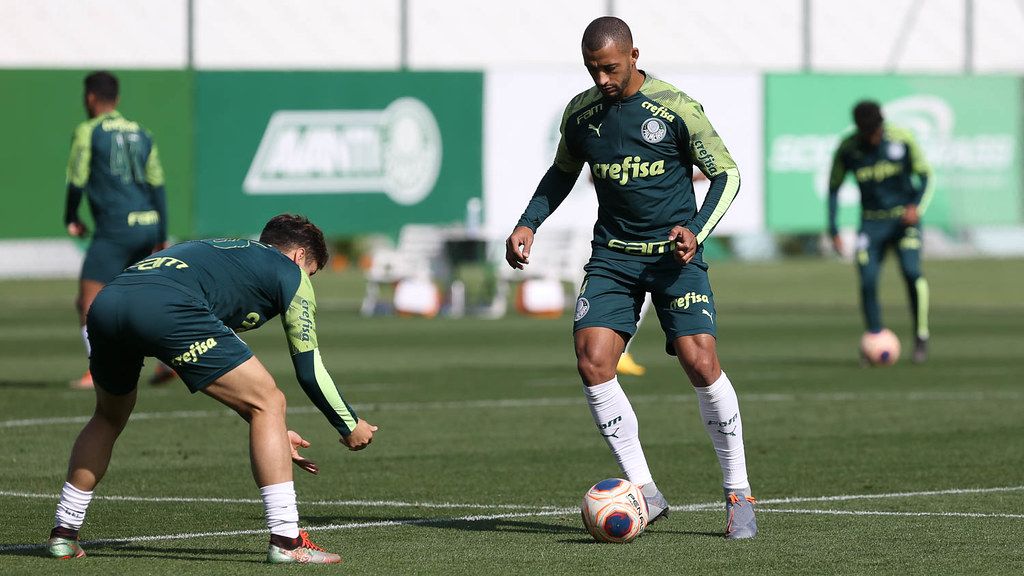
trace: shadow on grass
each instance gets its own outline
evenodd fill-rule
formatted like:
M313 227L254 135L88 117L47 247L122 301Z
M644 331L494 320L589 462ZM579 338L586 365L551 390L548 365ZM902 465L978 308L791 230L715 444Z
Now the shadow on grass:
M57 388L68 389L68 384L66 381L62 382L46 381L24 381L0 380L0 389L30 389Z
M232 562L265 563L265 553L254 551L226 548L221 549L205 548L185 548L163 547L124 543L91 543L84 541L83 546L88 557L101 558L140 558L216 562ZM3 551L0 555L49 558L45 548L41 546L22 549Z

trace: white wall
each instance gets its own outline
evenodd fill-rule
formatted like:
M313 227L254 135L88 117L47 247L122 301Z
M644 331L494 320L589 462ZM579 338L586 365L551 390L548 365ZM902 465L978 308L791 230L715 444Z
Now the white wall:
M394 69L400 63L399 24L399 0L195 0L194 58L196 68L212 69L267 68L277 69Z
M194 0L194 59L198 68L349 69L395 69L401 65L400 0ZM187 62L187 0L0 0L0 67L51 67L176 68ZM409 65L415 69L482 69L514 66L549 67L579 66L579 39L588 21L605 13L609 0L409 0ZM647 66L709 72L801 70L803 63L803 0L613 0L615 13L630 23ZM961 72L964 68L964 0L811 0L812 68L817 71ZM974 0L974 69L978 72L1024 72L1024 0Z
M187 58L186 0L0 0L0 67L79 68L96 67L151 68L180 68L185 66Z

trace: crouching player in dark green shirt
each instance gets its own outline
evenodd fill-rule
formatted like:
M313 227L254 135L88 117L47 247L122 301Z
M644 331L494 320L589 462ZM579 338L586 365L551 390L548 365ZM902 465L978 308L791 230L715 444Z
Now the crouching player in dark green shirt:
M861 220L856 249L856 262L860 275L861 304L867 330L876 334L884 328L877 292L879 275L886 251L891 247L896 250L908 293L915 332L914 362L921 363L927 359L928 327L928 284L921 271L922 239L920 221L931 199L930 169L912 135L908 132L885 124L880 107L876 102L862 101L852 110L857 131L842 140L834 156L829 185L828 220L829 231L836 251L841 252L843 248L836 221L838 191L847 173L852 171L860 189Z
M628 25L615 17L600 17L588 26L582 40L583 61L596 85L572 99L564 111L557 155L506 244L506 261L518 270L528 263L535 231L568 195L585 162L589 163L599 204L591 256L577 303L573 330L578 369L595 423L629 481L642 487L652 523L669 514L669 504L654 482L639 440L637 418L616 377L616 366L627 340L634 334L645 294L649 292L666 337L666 352L677 356L697 395L701 416L721 464L727 519L725 537L732 539L753 538L757 529L745 462L741 420L736 392L720 366L716 349L716 325L718 318L702 252L703 244L739 191L739 172L730 154L705 115L701 105L671 85L636 69L637 54ZM699 211L691 177L695 164L710 180L709 191Z
M192 241L158 252L126 269L97 295L87 317L92 349L90 361L97 399L94 415L76 439L48 545L50 555L62 558L85 557L77 537L94 490L107 469L114 443L127 422L136 400L136 387L144 357L155 357L174 367L191 392L201 391L233 409L249 423L252 470L264 502L270 537L268 560L275 563L339 563L340 556L317 549L298 528L298 516L290 461L315 474L317 466L299 456L296 448L309 445L285 425L285 397L270 374L236 333L257 328L279 314L288 339L296 376L304 391L341 435L340 442L355 451L368 446L377 428L360 419L342 397L323 364L318 348L315 316L316 304L310 278L327 263L327 251L322 232L302 216L278 215L266 224L259 241L232 239Z

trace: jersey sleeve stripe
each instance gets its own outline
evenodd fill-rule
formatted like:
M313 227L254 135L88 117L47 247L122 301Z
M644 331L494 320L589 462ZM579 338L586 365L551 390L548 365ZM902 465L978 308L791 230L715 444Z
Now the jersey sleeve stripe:
M697 243L703 243L728 209L738 193L740 185L740 178L738 169L734 168L729 168L724 171L726 182L722 195L707 221L699 232L696 237Z
M315 379L321 393L332 408L339 416L350 431L355 429L357 422L352 412L349 407L342 398L332 378L324 365L318 349L314 349L313 354Z

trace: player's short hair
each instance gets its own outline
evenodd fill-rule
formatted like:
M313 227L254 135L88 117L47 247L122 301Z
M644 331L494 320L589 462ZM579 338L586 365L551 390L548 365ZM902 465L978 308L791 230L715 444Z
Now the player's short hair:
M598 51L610 41L614 42L621 50L631 50L633 46L633 38L629 27L624 21L613 16L604 16L593 20L584 31L582 42L583 49L592 52Z
M116 101L119 95L119 81L115 75L106 71L97 71L91 73L84 78L85 94L94 94L98 100L106 102L112 102Z
M260 236L260 242L271 245L283 251L288 251L295 248L305 248L307 262L311 257L316 262L318 271L326 265L328 258L328 253L323 233L320 229L306 218L300 215L286 214L280 214L270 219L265 226Z
M864 100L857 103L853 109L853 119L859 133L863 135L869 135L874 133L882 125L884 121L880 106L877 102L870 100Z

